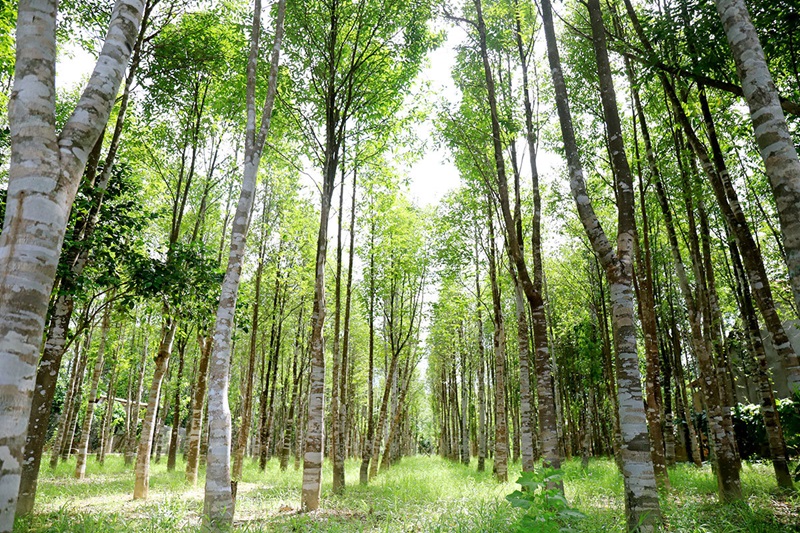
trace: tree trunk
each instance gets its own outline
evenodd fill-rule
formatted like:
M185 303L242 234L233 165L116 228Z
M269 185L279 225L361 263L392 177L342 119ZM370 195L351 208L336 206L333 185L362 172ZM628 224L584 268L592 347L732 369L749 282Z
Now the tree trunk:
M800 161L782 109L779 96L769 71L765 56L749 14L744 0L715 0L716 6L732 50L743 92L749 107L756 138L775 199L781 227L791 285L796 309L800 310ZM792 384L795 389L800 386L800 376L795 375Z
M255 106L260 33L261 0L255 0L250 51L247 70L247 95L246 100L247 116L245 138L245 159L241 191L235 215L232 222L230 247L228 263L222 285L214 332L214 345L210 360L208 391L208 405L209 435L203 521L203 529L210 531L226 530L232 525L234 500L230 476L231 421L228 397L229 373L232 350L231 341L233 324L248 230L255 196L258 170L262 152L269 130L277 86L278 67L284 23L286 0L279 0L274 41L272 49L267 94L258 126Z
M147 499L149 489L149 476L150 458L156 423L156 418L162 383L167 370L177 325L176 320L165 317L162 329L162 336L155 360L155 367L148 397L148 402L140 436L135 469L135 483L133 499Z
M475 249L474 247L476 272L475 273L476 295L477 342L477 351L478 355L477 366L478 394L478 427L477 431L478 447L478 462L477 471L482 472L485 468L485 461L487 448L486 427L486 416L485 363L484 334L483 330L482 311L480 272L478 254L478 242L479 236L477 230L475 233Z
M60 131L56 132L55 85L57 1L53 0L23 0L19 6L17 19L15 81L9 106L9 121L11 150L5 219L0 237L0 272L9 273L0 282L0 368L4 369L7 378L0 387L0 447L8 458L0 468L0 532L12 531L16 508L27 429L46 315L70 212L89 153L105 128L138 32L144 6L142 0L119 0L113 10L106 39L91 77L73 112Z
M181 384L185 361L185 354L187 339L180 339L178 348L179 362L175 383L175 389L173 398L172 415L172 425L168 452L167 469L170 472L175 470L177 455L181 414L180 403L181 405Z
M399 353L393 350L391 355L391 359L386 376L381 406L378 416L378 420L372 444L372 456L370 461L369 474L370 479L374 478L378 472L381 444L383 438L386 425L392 387L395 377L399 357Z
M97 462L103 466L106 455L112 452L113 448L113 412L118 374L118 363L116 360L112 365L111 375L108 382L108 386L106 396L106 408L103 417L103 422L101 432L100 446L97 455Z
M266 240L263 235L260 248L258 264L255 276L255 292L252 307L252 315L250 336L248 369L245 377L246 381L242 409L242 416L237 438L237 442L235 450L232 478L236 480L241 480L245 452L252 423L252 410L254 381L256 371L257 337L259 329L259 316L261 293L261 288Z
M74 475L75 479L83 479L85 476L86 462L88 454L89 443L94 413L97 403L97 391L104 367L104 358L110 326L110 316L112 303L107 301L101 328L101 337L96 358L94 364L92 378L85 416L82 426L81 439L78 446L77 459Z
M493 341L495 361L495 374L494 378L495 392L495 444L494 469L497 480L504 483L508 480L507 467L509 450L507 422L505 404L506 392L505 377L506 373L505 334L501 297L497 277L494 224L490 210L488 222L489 232L489 267L492 290L494 329Z
M554 468L560 468L560 456L558 452L555 407L552 392L552 380L544 303L543 299L531 308L531 313L537 382L539 436L545 463ZM530 97L528 71L528 58L523 45L519 12L517 9L515 20L515 36L522 73L523 98L525 114L526 136L531 170L533 205L534 209L532 223L533 289L541 295L543 286L543 269L541 249L541 200L539 188L539 177L536 158L538 141L533 122L533 109Z
M622 437L621 455L625 490L625 504L628 529L644 532L656 530L661 519L641 390L641 377L639 372L632 285L632 257L635 226L632 179L626 156L606 44L605 34L599 2L594 0L588 2L596 61L600 83L600 93L612 157L612 164L617 176L618 232L616 253L612 247L597 218L586 190L580 157L574 135L566 88L563 77L556 41L550 0L542 0L542 9L548 55L556 96L557 109L570 171L570 187L585 231L595 253L606 271L611 295L614 336L618 362L616 368L618 389L620 426Z
M76 344L75 353L69 385L66 392L61 416L51 451L50 464L51 470L56 468L69 430L69 424L72 419L72 413L75 402L75 398L83 379L88 351L85 339L82 343L76 339L75 346ZM91 335L91 331L86 331L87 340Z
M153 443L153 450L151 450L151 457L157 465L160 463L164 441L165 420L170 408L170 399L169 394L165 392L161 397L163 402L160 408L157 409L156 416L155 433ZM173 372L174 365L168 365L164 380L169 381Z
M469 431L468 416L469 410L468 395L469 385L467 365L467 350L463 332L463 322L459 326L460 338L460 342L461 390L461 403L462 407L461 412L460 428L461 442L461 463L468 467L470 462Z
M761 398L760 407L766 430L769 447L778 486L789 490L793 489L793 483L787 462L787 450L780 419L776 407L769 367L757 318L753 305L750 290L738 250L733 239L729 239L729 246L735 274L735 282L739 287L739 291L741 295L741 314L757 364L758 387Z
M389 429L387 442L380 464L380 472L386 471L389 468L392 457L392 446L399 432L403 409L404 404L407 392L410 387L411 374L413 370L411 363L412 356L410 354L406 360L404 374L406 377L401 385L401 389L398 392L397 404L393 414Z
M656 320L652 264L645 190L640 165L638 175L642 224L642 243L638 242L637 234L636 257L639 269L636 275L638 279L638 296L639 312L645 345L646 365L647 420L651 443L654 470L659 486L670 487L667 466L665 442L662 426L662 399L660 381L660 365L658 347L658 330ZM659 175L659 171L652 148L652 143L630 63L626 60L628 79L631 84L636 115L639 120L648 163L653 176Z
M720 393L710 355L703 335L696 303L691 291L680 254L676 232L664 189L661 181L656 181L656 189L667 229L675 267L686 306L692 334L693 345L700 372L704 396L706 400L710 439L715 449L718 462L717 471L718 487L722 501L741 499L741 484L739 478L739 470L730 420L725 418L722 413ZM686 423L692 423L689 418Z
M375 224L373 219L370 229L369 274L369 292L368 325L369 329L368 360L367 395L367 427L360 471L360 485L366 485L369 480L369 469L372 452L374 437L374 357L375 335L375 252L374 248Z
M334 494L341 494L344 490L345 482L344 459L338 452L344 437L338 422L341 399L340 374L344 373L341 367L341 346L340 342L341 326L341 320L342 256L343 252L342 235L342 228L344 205L344 184L345 166L342 162L337 230L337 237L334 298L334 323L332 357L331 416L330 447L330 457L332 461L332 490ZM342 152L342 160L343 162L345 149L343 145Z
M135 456L136 448L136 437L141 409L140 405L142 397L148 352L148 337L146 331L143 336L144 338L144 345L142 351L142 356L139 367L137 389L134 406L130 406L129 419L127 422L128 426L126 434L125 451L125 455L124 462L126 466L131 465Z
M305 433L305 448L303 466L303 479L301 507L304 511L312 511L318 509L321 492L321 481L323 457L324 431L324 389L325 367L323 331L325 316L325 269L327 250L327 229L338 159L338 151L333 132L329 131L327 141L320 218L320 224L317 242L313 307L311 319L311 336L310 345L311 353L307 427ZM333 130L333 124L328 124L328 129Z
M192 486L196 484L200 457L200 443L203 430L203 416L208 369L212 344L211 337L198 332L198 341L200 352L200 358L195 385L193 387L191 417L187 434L186 468L185 475L186 481Z
M519 414L521 420L516 432L520 434L520 449L522 460L522 467L524 472L529 472L534 470L532 410L532 400L530 382L530 368L529 364L530 356L530 347L528 321L523 290L517 275L512 270L512 275L514 282L518 337L520 385Z
M353 164L353 186L351 202L350 224L349 229L350 237L345 301L344 330L342 342L341 364L340 369L339 398L340 402L338 412L334 412L335 428L338 437L334 442L334 485L339 484L344 488L344 462L347 455L345 441L348 431L347 423L348 419L348 413L351 409L347 392L349 379L352 365L349 361L350 327L351 313L353 270L354 266L356 201L357 183L357 170L355 158ZM338 385L334 381L333 388ZM339 482L335 479L340 476Z
M288 413L285 420L284 435L280 459L280 467L281 471L285 471L288 466L288 462L292 444L297 442L295 431L296 426L295 421L296 405L298 401L298 390L301 379L300 373L302 369L298 369L298 356L301 352L300 343L304 333L303 314L302 300L298 319L296 344L293 356L292 367L292 380L291 395Z

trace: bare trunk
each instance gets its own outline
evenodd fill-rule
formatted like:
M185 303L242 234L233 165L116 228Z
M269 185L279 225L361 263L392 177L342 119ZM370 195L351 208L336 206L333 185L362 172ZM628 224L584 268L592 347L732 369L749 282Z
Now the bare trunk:
M135 470L135 483L133 499L147 499L149 489L149 476L150 458L156 423L156 418L162 383L167 370L177 325L174 319L165 317L162 329L162 335L158 352L155 359L155 367L148 397L148 403L145 416L143 420L137 455Z
M334 284L334 325L332 355L331 417L330 446L330 457L332 461L332 490L334 494L341 494L344 490L345 482L344 457L338 452L344 438L338 421L341 401L340 395L341 389L340 384L341 374L344 374L341 363L341 346L340 342L341 322L342 256L343 252L342 235L342 228L344 205L344 181L345 165L342 163L338 217L335 277ZM344 159L344 146L342 150Z
M586 190L580 158L574 134L571 115L556 42L550 0L542 0L542 9L549 62L555 90L557 107L570 173L570 187L585 231L595 253L606 271L611 296L614 337L617 359L616 372L619 415L622 438L621 458L625 489L625 504L628 529L642 532L655 531L659 526L661 515L642 399L641 380L638 364L632 283L632 257L635 227L633 190L631 173L627 161L608 56L601 10L598 0L589 0L588 5L600 85L600 94L608 134L613 167L617 175L616 191L618 210L617 249L615 253L597 218Z
M305 434L305 448L303 466L303 480L301 506L304 511L312 511L318 509L321 492L321 484L324 443L324 389L325 367L323 331L325 316L325 269L327 249L327 230L338 157L338 148L334 144L332 132L328 139L320 219L320 226L317 241L314 294L313 308L311 320L311 334L310 347L311 351L308 399L308 416Z
M118 362L114 361L106 394L106 408L103 417L103 421L100 444L97 455L97 462L103 466L106 455L112 452L113 448L113 434L112 430L113 422L113 412L118 374Z
M386 376L383 395L376 428L372 444L372 455L369 470L369 479L374 478L378 472L381 444L386 426L392 387L395 377L399 355L398 353L393 351L391 357L391 361Z
M741 485L739 479L739 472L730 422L723 417L719 387L717 383L712 361L702 334L702 326L696 304L690 288L681 257L674 225L662 182L656 181L656 188L667 228L673 258L681 289L687 308L692 335L693 345L698 362L703 390L708 410L709 434L716 452L717 460L721 462L716 469L721 500L731 500L741 498ZM686 420L691 424L691 419Z
M401 419L403 414L406 395L410 387L411 373L413 369L411 365L411 354L406 360L404 373L406 377L402 385L398 395L397 402L389 428L387 444L380 462L380 471L383 472L389 468L392 457L392 445L395 441L400 428Z
M476 292L476 307L477 329L478 336L477 341L477 350L478 354L477 367L478 393L478 426L477 430L478 448L478 463L477 470L480 472L484 471L487 448L486 427L486 402L485 379L485 357L483 323L481 305L482 307L480 284L480 273L478 257L478 233L476 230L475 241L475 260L476 272L475 276Z
M212 343L212 339L202 334L198 334L198 342L200 346L200 360L198 366L197 381L193 388L191 418L187 435L187 453L185 479L191 485L195 485L197 481L197 476L200 459L200 443L203 430L203 417L208 370Z
M258 125L255 104L261 9L261 0L255 0L250 51L247 70L247 82L245 148L244 168L240 195L235 215L232 222L230 248L227 268L222 284L213 337L214 343L210 361L208 389L208 447L203 522L202 528L207 531L228 530L233 522L234 504L230 474L231 420L228 395L230 362L232 352L231 339L242 266L256 189L258 170L262 152L269 130L277 85L277 78L286 2L279 0L274 41L272 49L267 94Z
M69 386L67 390L62 410L61 418L59 424L51 451L50 468L55 469L57 465L69 431L69 427L70 423L73 419L73 412L76 401L75 400L82 382L88 355L88 347L87 343L91 336L90 330L86 335L86 339L82 342L76 342L76 352Z
M463 322L459 329L460 333L461 347L460 352L461 380L461 403L462 407L461 412L460 429L461 443L461 463L468 467L470 460L469 435L468 414L468 392L470 385L468 377L466 347L463 332Z
M369 333L368 356L367 399L367 427L360 471L360 485L367 485L369 478L369 466L372 454L374 434L374 370L375 324L375 254L374 247L375 223L372 221L370 235L369 272L369 298L368 321Z
M488 223L489 231L489 267L492 292L494 327L493 339L495 371L494 381L495 389L495 427L494 472L498 481L505 482L509 479L507 473L509 449L505 401L506 397L505 371L506 361L505 346L506 342L501 298L497 277L494 224L490 210Z
M182 378L185 362L185 352L187 341L186 339L180 339L178 349L179 360L178 369L175 381L175 389L173 398L172 415L172 424L168 452L167 471L174 471L176 465L181 415L180 405L181 403L181 392Z
M87 407L82 426L81 435L81 439L78 446L77 459L74 475L75 479L83 479L85 476L86 462L88 454L89 443L94 413L97 403L97 392L104 365L104 358L110 325L111 302L106 302L106 308L103 319L101 329L101 337L95 362L92 377L91 386L87 402Z
M796 309L800 310L800 164L794 142L787 125L777 90L770 74L764 53L751 20L744 0L716 0L716 6L732 50L743 92L749 107L756 137L775 199L781 226L790 280ZM800 387L800 374L796 373L792 377L792 387Z
M733 239L729 239L729 244L735 275L735 281L738 286L741 297L741 314L757 364L758 389L761 396L760 407L766 430L771 457L778 486L789 490L793 489L793 483L787 462L787 450L780 419L776 407L769 367L761 335L756 313L753 305L750 290L738 250Z
M258 265L255 277L255 292L252 307L252 315L250 336L248 369L245 377L246 381L242 406L242 416L237 438L234 459L232 478L236 480L241 479L245 453L252 423L253 396L254 382L256 370L257 338L259 327L259 316L261 292L261 286L265 248L265 240L262 236L262 241Z
M142 356L139 367L136 393L134 406L129 406L129 417L126 422L128 425L125 440L125 456L124 461L126 466L132 465L136 452L136 437L141 409L140 405L142 397L145 376L148 357L148 339L146 331L144 337L144 345L142 349Z
M0 469L0 531L12 531L17 502L27 430L46 315L70 212L89 153L105 128L138 32L144 6L142 0L117 0L112 13L107 36L88 84L60 133L56 132L55 93L56 35L57 4L56 0L22 0L18 10L16 41L15 81L9 105L9 121L11 150L5 219L0 240L0 325L0 365L6 376L0 387L0 453L6 457Z

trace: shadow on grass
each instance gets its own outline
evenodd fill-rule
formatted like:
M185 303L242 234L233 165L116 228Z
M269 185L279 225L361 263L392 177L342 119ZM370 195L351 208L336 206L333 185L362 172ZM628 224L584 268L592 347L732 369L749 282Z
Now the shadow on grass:
M299 497L303 472L290 468L282 473L274 460L263 473L254 462L247 462L240 482L234 530L241 533L270 532L448 532L467 533L516 531L521 514L503 499L516 488L520 465L510 465L508 483L496 483L491 474L491 462L487 461L486 472L477 472L474 459L469 467L436 457L419 456L404 459L363 487L358 481L359 461L346 462L347 487L343 495L334 495L330 490L330 464L324 465L321 510L311 513L299 513ZM203 471L196 487L188 487L184 480L184 465L180 460L175 471L167 473L165 461L151 466L150 500L132 501L133 471L119 456L110 456L103 467L90 460L86 481L77 482L72 477L74 462L60 465L56 470L43 472L35 515L18 520L15 530L21 533L101 532L105 533L140 532L155 533L199 531L203 493ZM669 471L673 488L662 493L662 505L668 532L734 532L781 533L800 530L800 499L777 492L769 464L746 464L742 474L746 502L726 506L716 502L716 483L710 468L679 465ZM566 496L572 506L587 516L575 524L575 531L624 532L623 480L612 460L596 458L585 471L577 460L567 461L563 466Z

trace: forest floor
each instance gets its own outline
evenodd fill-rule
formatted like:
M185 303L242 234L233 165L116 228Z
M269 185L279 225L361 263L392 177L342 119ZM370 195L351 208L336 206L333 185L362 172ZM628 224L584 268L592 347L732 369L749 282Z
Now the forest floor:
M330 492L330 464L325 465L321 511L304 514L298 512L302 472L291 467L283 473L274 458L262 474L255 463L248 463L238 487L235 530L241 532L273 531L380 532L517 532L521 511L510 506L503 497L518 488L519 463L511 466L508 483L498 484L492 479L490 461L485 472L477 473L474 459L470 468L435 457L418 456L404 459L365 488L358 484L358 462L348 462L346 494L337 497ZM185 487L182 461L175 472L166 471L166 458L151 466L150 498L145 501L132 501L133 473L120 456L109 456L104 467L89 459L86 480L73 480L74 459L52 471L43 468L35 514L17 521L15 532L166 532L199 530L203 501L202 477L196 488ZM662 508L670 532L800 532L800 496L780 494L776 488L770 465L748 462L741 471L746 502L726 506L716 502L715 482L709 465L701 469L681 464L670 471L672 488L662 495ZM596 459L583 471L579 460L568 461L563 469L566 495L572 507L586 516L571 524L572 532L624 531L624 519L622 479L611 459Z

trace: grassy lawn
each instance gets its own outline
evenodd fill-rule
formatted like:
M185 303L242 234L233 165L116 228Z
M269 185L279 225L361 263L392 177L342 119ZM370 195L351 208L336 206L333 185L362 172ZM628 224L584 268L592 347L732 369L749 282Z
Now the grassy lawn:
M491 463L487 463L487 473L475 472L475 460L470 468L433 457L420 456L405 459L367 487L358 486L358 462L347 463L347 491L340 497L330 493L330 465L325 464L322 511L306 514L298 513L301 473L291 468L282 474L275 459L263 474L254 463L248 463L238 489L235 527L240 532L274 531L379 532L487 532L516 531L520 513L505 502L504 496L519 487L512 482L500 485L491 479ZM202 509L202 481L195 489L185 486L181 460L175 472L166 472L166 459L151 467L150 499L133 502L133 469L124 466L121 456L109 456L103 468L89 460L86 481L72 480L74 461L60 465L56 471L44 469L34 516L17 521L16 532L149 532L198 531ZM800 497L782 495L776 489L769 464L746 464L742 470L745 502L734 505L716 504L715 483L709 466L700 470L682 464L670 472L673 488L661 496L669 531L690 532L775 532L800 531ZM574 525L576 532L624 531L622 480L611 460L598 459L584 472L577 461L568 462L564 469L566 495L572 506L587 516ZM515 481L520 469L518 463L510 469L510 479Z

